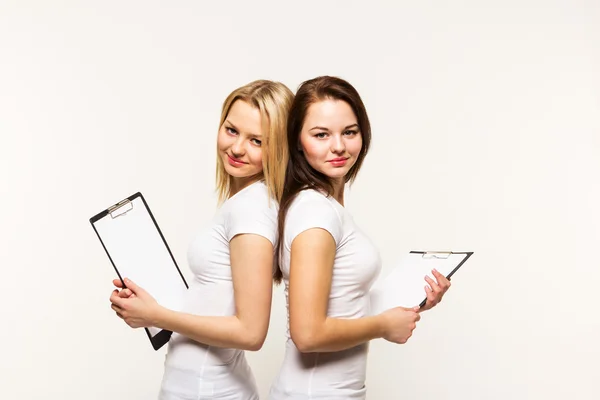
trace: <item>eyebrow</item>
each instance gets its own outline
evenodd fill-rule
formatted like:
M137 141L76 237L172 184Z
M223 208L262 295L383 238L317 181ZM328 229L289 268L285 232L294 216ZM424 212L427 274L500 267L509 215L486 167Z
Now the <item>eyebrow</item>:
M225 122L230 125L232 126L230 127L234 129L239 132L240 132L240 128L239 130L230 120L226 119ZM262 137L262 135L253 133L247 133L248 135L253 137L260 138Z
M328 128L319 126L316 126L312 128L308 131L316 130L314 129L329 131L329 129ZM359 128L359 125L355 123L356 124L352 124L345 127L344 130L346 130L352 128Z

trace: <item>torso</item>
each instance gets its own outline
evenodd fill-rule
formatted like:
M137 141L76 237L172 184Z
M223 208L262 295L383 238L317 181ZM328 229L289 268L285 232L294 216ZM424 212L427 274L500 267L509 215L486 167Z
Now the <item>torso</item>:
M243 189L225 202L215 216L210 227L198 234L189 246L188 255L189 265L194 277L186 294L185 306L181 311L192 314L206 316L230 316L235 314L235 307L229 248L230 232L240 215L244 215L247 223L249 218L256 218L249 224L260 224L259 233L263 232L273 243L276 236L276 223L277 213L276 204L272 199L269 204L267 189L263 182L257 182ZM165 371L161 391L161 400L182 399L192 398L201 399L256 400L258 396L254 377L246 361L244 350L212 347L189 339L177 333L172 334L165 362Z
M288 300L291 236L298 234L300 229L293 227L287 228L288 220L291 224L308 219L306 213L317 208L329 209L328 213L336 213L339 224L333 235L336 240L336 251L333 268L332 284L329 298L328 317L337 318L361 318L369 315L369 290L382 269L378 250L354 222L349 212L333 199L311 190L305 190L299 194L288 211L287 217L281 266L285 285L286 301ZM273 385L270 396L271 400L296 399L365 399L366 362L368 350L368 342L339 352L307 353L299 352L290 337L289 328L289 301L288 303L288 322L286 352L283 364L279 374ZM303 208L301 203L311 203ZM296 215L301 212L306 215Z

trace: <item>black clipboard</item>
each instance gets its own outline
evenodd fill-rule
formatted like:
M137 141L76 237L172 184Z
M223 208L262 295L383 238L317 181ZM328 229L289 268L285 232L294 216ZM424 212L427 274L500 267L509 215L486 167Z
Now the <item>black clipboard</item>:
M449 280L458 270L475 252L455 252L447 251L449 252L437 251L410 251L409 254L420 254L424 257L438 258L443 258L452 255L464 255L464 257L454 268L449 271L443 271L442 274ZM426 297L419 305L419 307L423 307L426 303Z
M371 313L377 314L391 308L399 306L410 308L417 306L422 307L426 304L426 293L424 287L427 283L423 278L427 275L436 281L430 270L434 268L447 278L452 277L465 262L475 253L473 252L431 251L410 251L398 264L390 273L375 283L370 292Z
M108 257L124 287L126 287L123 279L127 277L143 288L156 299L158 303L167 308L177 310L183 305L183 298L188 285L142 193L138 192L93 216L89 220ZM158 350L167 343L172 335L171 331L150 327L145 330L154 350Z

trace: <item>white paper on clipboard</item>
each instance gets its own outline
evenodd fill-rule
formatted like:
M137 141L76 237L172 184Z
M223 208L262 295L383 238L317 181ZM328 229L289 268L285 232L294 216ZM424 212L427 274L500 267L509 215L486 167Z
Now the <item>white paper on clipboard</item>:
M425 287L427 283L424 279L426 275L437 281L431 272L434 268L447 278L451 277L473 253L469 252L432 252L412 251L400 260L396 267L387 275L378 280L373 286L370 292L370 307L372 315L376 315L388 309L400 306L408 308L423 305L426 299Z

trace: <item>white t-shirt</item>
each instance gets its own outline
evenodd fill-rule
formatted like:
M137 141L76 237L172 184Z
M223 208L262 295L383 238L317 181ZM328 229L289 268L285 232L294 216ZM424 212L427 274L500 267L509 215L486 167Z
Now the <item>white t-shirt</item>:
M288 309L288 321L286 351L281 369L271 388L270 400L326 399L331 400L364 399L366 394L365 382L368 342L339 352L305 353L299 352L292 340L289 331L289 296L290 251L292 242L297 235L311 228L321 228L327 230L335 240L336 248L327 316L335 318L361 318L369 315L369 290L381 271L381 263L378 250L363 232L356 226L350 213L334 199L313 190L303 190L293 201L287 213L284 233L281 265Z
M231 270L229 241L238 234L259 234L275 244L277 235L277 202L269 197L266 185L262 182L256 182L243 189L227 200L217 212L210 228L200 233L190 245L188 253L188 261L194 277L187 292L183 312L205 316L230 316L235 314L234 293ZM199 343L174 332L169 343L160 395L160 400L209 399L256 400L258 396L255 380L246 360L244 351L238 349L218 348Z

